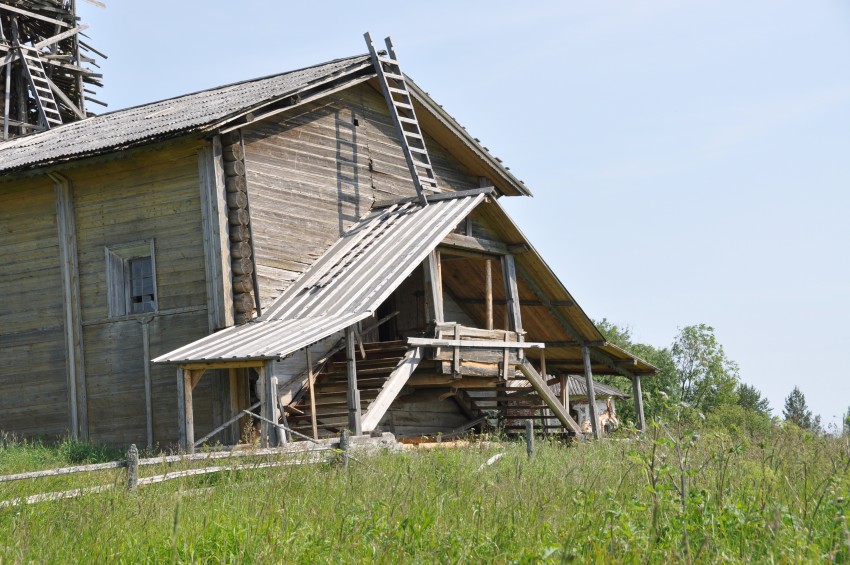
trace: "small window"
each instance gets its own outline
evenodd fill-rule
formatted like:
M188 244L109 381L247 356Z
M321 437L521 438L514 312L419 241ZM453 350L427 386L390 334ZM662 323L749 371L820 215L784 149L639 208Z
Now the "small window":
M107 297L109 316L114 317L152 312L157 311L156 276L153 239L140 242L110 246L106 248L107 277L108 285Z

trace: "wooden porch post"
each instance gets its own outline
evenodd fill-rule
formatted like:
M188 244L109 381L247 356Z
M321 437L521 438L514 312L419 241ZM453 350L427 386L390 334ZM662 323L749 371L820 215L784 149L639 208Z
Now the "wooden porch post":
M588 399L589 405L589 410L594 438L598 440L601 436L599 426L595 396L593 377L591 367L590 355L588 346L582 346L582 350Z
M361 416L360 394L357 385L356 359L355 352L355 338L352 326L345 329L346 347L347 373L347 382L348 386L347 393L349 420L349 428L354 435L361 435L362 431Z
M259 414L264 418L260 420L260 446L266 449L269 445L269 425L266 420L268 412L269 399L267 383L268 376L265 363L257 368L258 375L257 388L260 403Z
M635 375L632 377L633 393L633 397L635 401L635 408L636 412L638 429L642 432L645 430L645 422L641 384L639 375Z
M181 450L190 453L194 453L194 443L193 392L194 387L203 375L204 370L190 370L180 366L177 371L178 420L179 430L179 443Z
M425 291L427 307L426 312L429 322L433 321L439 324L444 323L444 315L442 295L440 255L438 250L433 250L426 259L424 267L425 281Z
M569 403L568 376L562 374L560 377L560 399L562 404L565 409L569 412Z
M312 358L310 348L308 345L305 349L307 369L308 371L308 380L310 400L311 416L311 422L313 439L318 439L317 417L316 412L315 389L315 376L313 371Z
M509 325L507 329L519 333L521 340L522 328L520 306L514 257L513 255L503 255L502 261L505 283L506 307Z
M486 315L486 330L494 330L493 309L493 293L492 270L492 260L488 258L485 262L485 271Z

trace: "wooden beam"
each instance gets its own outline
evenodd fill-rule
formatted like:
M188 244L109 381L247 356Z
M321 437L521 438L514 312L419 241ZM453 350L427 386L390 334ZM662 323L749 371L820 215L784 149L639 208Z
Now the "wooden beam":
M72 26L64 22L35 13L5 4L1 4L0 9L1 9L16 13L21 15L54 24L62 27L69 28Z
M88 439L88 420L82 324L77 241L74 203L72 187L68 178L58 173L50 173L50 177L53 181L56 206L57 229L61 267L64 319L66 371L69 406L69 428L72 438L84 440Z
M306 361L308 374L308 384L310 400L311 416L311 423L313 439L318 439L317 417L316 410L315 387L315 375L313 370L312 355L309 346L305 348Z
M442 240L441 245L451 248L456 248L462 250L495 255L505 255L509 253L508 246L503 242L472 236L454 233L451 233Z
M258 368L262 366L266 360L264 359L256 359L254 360L226 361L210 362L186 363L182 363L180 366L186 370L214 370L219 369Z
M265 364L257 369L258 375L257 388L260 404L259 413L260 417L260 446L263 448L269 448L269 422L267 416L269 403L271 399L268 396L268 387L266 381L269 377L267 368L269 366Z
M230 244L226 185L222 158L223 150L220 136L214 136L208 145L198 151L198 160L202 224L202 235L205 259L205 272L208 318L208 328L210 332L234 325L234 312Z
M571 301L553 301L545 302L538 300L522 300L522 306L545 307L557 306L570 307L576 305ZM461 297L455 296L454 300L461 304L486 305L487 302L486 295L485 298L472 297ZM493 303L496 304L503 305L507 304L507 300L503 299L494 299Z
M440 324L444 322L441 280L441 273L440 256L438 251L434 250L428 256L425 261L424 266L426 300L428 307L428 320Z
M39 50L45 47L56 43L83 31L89 28L89 24L83 24L82 25L46 39L34 44L32 49Z
M408 350L396 368L390 375L375 399L368 408L362 419L362 432L367 433L373 431L418 366L423 357L423 348L415 347Z
M640 431L645 431L645 424L644 409L643 405L641 383L639 374L632 377L633 393L633 397L635 404L635 408L637 420L637 426Z
M44 78L47 82L50 88L64 104L70 108L80 119L84 119L87 117L85 113L50 79L50 77L45 75Z
M489 341L485 340L465 340L443 339L409 337L407 341L408 345L417 346L440 347L458 347L498 349L529 349L527 348L541 349L546 346L540 342Z
M601 436L595 399L595 394L593 378L590 359L589 347L585 346L582 349L584 364L586 384L589 406L589 411L594 439L599 440Z
M492 259L487 259L485 262L485 298L486 312L485 317L487 330L494 330L493 309L493 293L492 270Z
M152 381L150 355L150 331L148 318L143 318L141 323L142 327L143 348L144 370L145 407L146 425L146 445L148 450L153 449L154 442L153 431L153 412L152 389Z
M350 430L353 434L358 436L362 434L360 395L357 386L357 377L354 333L352 327L345 328L346 350L347 374L347 396L349 419L348 425Z
M560 375L560 392L561 402L564 408L569 412L569 388L568 376L564 375Z
M528 359L524 359L522 363L519 365L519 369L542 399L553 413L565 427L571 430L579 437L583 437L580 427L572 418L563 406L561 406L558 400L544 381L531 364Z
M502 263L505 282L505 294L508 302L506 306L509 316L509 329L522 335L522 325L520 307L520 303L514 257L513 255L508 254L503 256Z

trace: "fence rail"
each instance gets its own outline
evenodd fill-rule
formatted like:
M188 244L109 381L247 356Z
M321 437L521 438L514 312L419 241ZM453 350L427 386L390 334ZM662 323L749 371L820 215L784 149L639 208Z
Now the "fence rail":
M294 465L326 463L338 460L348 465L347 442L343 439L338 448L331 440L324 442L298 442L275 448L253 449L231 449L212 452L163 456L140 459L134 443L127 452L127 459L102 463L51 469L0 476L0 483L115 469L126 469L126 490L134 490L139 487L185 477L228 471L252 470ZM207 461L235 460L246 457L295 456L300 458L233 465L218 465L179 470L148 477L139 477L139 466L186 462L193 463ZM116 483L38 494L0 501L0 508L71 498L105 491L116 487ZM343 454L338 459L335 454Z

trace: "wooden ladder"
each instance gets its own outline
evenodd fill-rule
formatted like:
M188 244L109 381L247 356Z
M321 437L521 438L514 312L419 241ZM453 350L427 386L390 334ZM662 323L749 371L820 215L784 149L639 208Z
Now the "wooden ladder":
M423 206L428 204L424 190L440 193L422 132L415 114L412 98L409 92L390 38L386 37L387 56L379 55L374 46L370 35L367 31L364 36L398 135L401 141L402 149L420 202Z
M44 127L48 129L53 126L61 125L62 121L58 105L53 95L48 78L37 51L28 47L18 44L17 47L34 96L37 102L40 117Z

